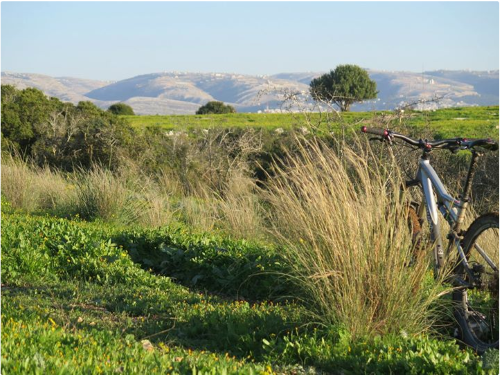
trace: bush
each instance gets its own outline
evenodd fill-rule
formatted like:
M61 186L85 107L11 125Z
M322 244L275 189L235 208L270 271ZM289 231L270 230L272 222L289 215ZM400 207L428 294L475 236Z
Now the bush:
M124 103L117 103L110 106L107 111L116 115L135 115L134 111L133 111L132 107Z
M211 101L206 104L200 107L196 113L197 115L210 114L219 114L236 113L236 112L235 108L229 105L225 105L223 102L215 101Z
M2 146L11 146L17 151L29 154L34 143L40 134L39 129L49 122L51 113L60 109L63 103L54 98L50 99L41 91L33 88L27 88L23 90L18 90L14 87L9 85L1 85L2 106L1 111L1 122Z
M70 171L77 167L83 167L88 168L95 163L103 165L114 170L118 165L122 156L128 153L128 146L132 143L133 135L133 130L125 121L110 113L103 111L94 104L87 101L79 102L77 106L70 103L64 103L54 98L48 98L40 90L29 88L22 90L18 90L11 86L2 86L2 147L7 147L12 154L20 154L27 159L32 159L37 165L47 165Z

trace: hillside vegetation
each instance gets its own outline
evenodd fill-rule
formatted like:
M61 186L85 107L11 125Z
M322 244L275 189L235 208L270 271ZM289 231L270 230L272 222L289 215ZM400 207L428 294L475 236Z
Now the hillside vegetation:
M94 373L306 374L365 373L498 373L498 349L479 356L456 342L448 286L433 280L429 257L415 257L406 219L409 195L398 188L414 169L418 154L408 149L370 142L358 133L361 125L393 128L409 134L431 137L457 136L498 138L498 107L448 110L432 112L258 115L245 114L160 117L158 123L148 123L150 117L117 117L85 102L76 106L41 97L36 91L2 90L2 192L2 371L9 374ZM478 213L498 207L498 152L484 154L478 167L473 205ZM470 154L433 152L433 162L453 194L459 192ZM38 106L31 112L19 104L29 100Z

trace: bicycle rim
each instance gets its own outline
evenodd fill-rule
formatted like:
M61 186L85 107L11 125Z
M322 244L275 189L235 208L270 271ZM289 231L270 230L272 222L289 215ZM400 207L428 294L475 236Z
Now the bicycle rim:
M475 285L471 288L464 289L454 292L454 298L456 305L455 314L461 329L461 339L468 345L473 347L479 352L483 352L489 348L498 347L499 331L498 311L499 296L498 279L499 247L498 214L488 214L477 219L470 227L463 241L464 252L466 256L474 277L472 278L466 273L464 267L459 267L461 276L466 283Z

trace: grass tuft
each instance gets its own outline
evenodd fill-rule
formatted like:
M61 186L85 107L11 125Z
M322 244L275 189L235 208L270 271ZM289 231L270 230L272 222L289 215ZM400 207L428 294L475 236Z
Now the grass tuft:
M384 334L397 334L402 331L413 334L427 331L434 321L434 311L429 308L441 295L443 291L437 287L424 288L429 262L427 257L415 257L411 235L407 223L408 197L400 189L402 179L396 163L383 168L367 144L355 151L349 146L341 145L339 154L321 142L301 140L297 157L289 157L285 163L276 167L276 177L270 182L268 199L273 208L272 222L274 235L284 248L284 255L293 267L295 276L304 290L307 301L320 320L326 323L343 326L354 338Z

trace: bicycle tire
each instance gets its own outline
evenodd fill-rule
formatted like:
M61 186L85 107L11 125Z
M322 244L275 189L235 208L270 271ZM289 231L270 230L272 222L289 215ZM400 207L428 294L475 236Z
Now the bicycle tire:
M476 278L480 280L480 284L470 288L459 288L453 292L454 312L459 328L457 338L480 354L491 348L498 348L499 344L498 328L499 324L498 305L499 298L498 277L498 248L498 238L499 218L498 213L489 213L479 217L470 225L462 242L464 253L471 267L476 267L475 274ZM466 271L464 266L460 261L455 269L457 278L467 283L472 283ZM497 269L492 268L480 253L476 244L487 253Z

